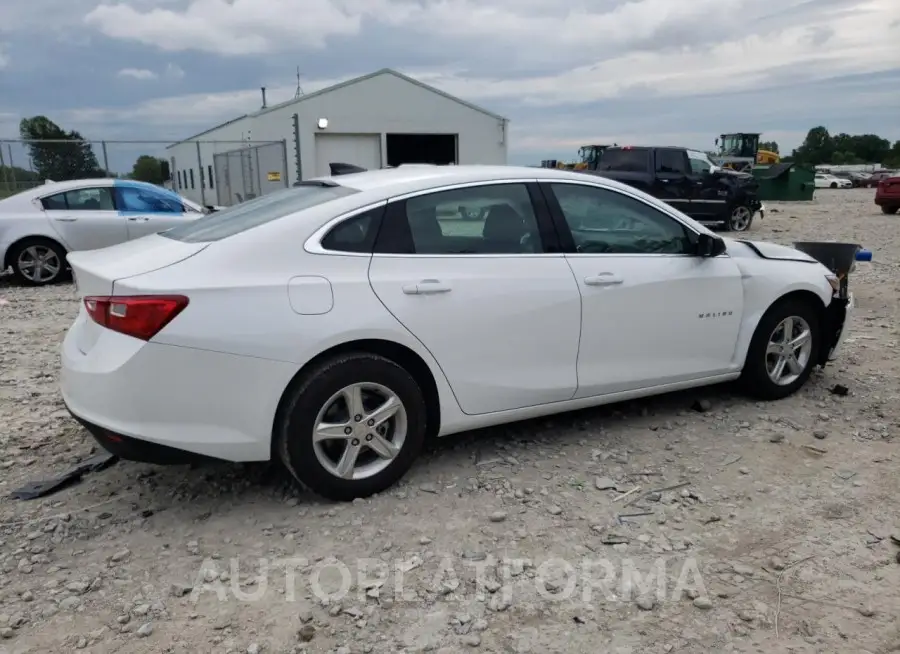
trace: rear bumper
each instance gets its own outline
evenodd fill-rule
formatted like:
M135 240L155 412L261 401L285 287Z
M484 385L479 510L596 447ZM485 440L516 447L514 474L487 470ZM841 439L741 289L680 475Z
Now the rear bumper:
M80 423L105 450L125 460L162 465L176 465L193 463L210 459L204 456L167 446L118 434L81 418L69 409L70 413L75 420Z
M876 195L874 199L874 203L879 206L900 206L900 195L895 195L891 196L883 195L882 196Z
M273 419L281 396L297 369L296 365L261 359L141 341L103 328L95 340L84 339L85 318L80 315L64 339L61 355L60 391L68 410L108 450L124 458L156 462L182 461L197 456L237 462L261 461L270 459Z
M825 323L823 331L826 339L819 358L819 364L823 366L837 358L841 351L845 338L849 331L855 306L854 297L851 292L846 299L834 298L826 310Z

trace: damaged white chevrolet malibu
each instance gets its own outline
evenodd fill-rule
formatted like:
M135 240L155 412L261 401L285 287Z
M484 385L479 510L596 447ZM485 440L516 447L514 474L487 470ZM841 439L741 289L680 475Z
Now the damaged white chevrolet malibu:
M775 400L792 394L806 382L814 367L836 357L853 304L846 279L855 246L807 243L809 254L784 246L723 239L661 201L616 182L575 172L528 168L473 166L403 166L307 181L162 232L109 248L68 254L83 305L62 346L61 392L69 410L105 448L127 459L164 463L204 457L243 462L280 459L298 480L328 499L348 500L386 490L406 473L428 437L735 379L756 397Z

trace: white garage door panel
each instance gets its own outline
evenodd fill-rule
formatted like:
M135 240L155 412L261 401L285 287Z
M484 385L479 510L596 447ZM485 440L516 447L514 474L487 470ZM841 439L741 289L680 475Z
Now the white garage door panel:
M316 174L320 176L330 174L329 163L347 163L371 169L377 169L381 167L381 138L379 134L316 134L315 140L316 158Z

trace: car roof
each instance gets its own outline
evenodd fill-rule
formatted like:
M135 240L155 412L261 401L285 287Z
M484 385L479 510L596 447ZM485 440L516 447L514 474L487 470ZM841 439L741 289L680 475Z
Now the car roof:
M452 165L448 166L430 165L402 165L396 167L342 175L318 177L309 181L328 181L373 195L387 198L403 193L410 193L444 186L504 180L563 180L586 181L586 173L549 168L541 168L521 166L473 165ZM617 182L601 177L591 175L589 181L593 184L607 185L612 188L624 188Z
M666 213L676 211L672 206L633 187L588 171L581 172L539 167L475 165L449 166L424 165L407 165L397 167L333 176L325 176L307 180L305 184L325 181L359 191L353 194L298 212L296 217L317 229L323 227L322 219L329 220L358 208L411 194L436 192L458 185L498 182L535 181L548 182L561 181L580 182L634 196L638 194L644 202ZM297 221L272 221L267 225L271 229L293 229L286 226ZM681 214L680 220L685 221L696 231L711 233L704 227Z

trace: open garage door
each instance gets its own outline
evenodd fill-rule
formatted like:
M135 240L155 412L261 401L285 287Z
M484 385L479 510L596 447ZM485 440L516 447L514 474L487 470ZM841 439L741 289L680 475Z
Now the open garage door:
M381 145L381 138L379 134L315 134L315 156L316 164L315 175L320 176L326 176L331 174L329 164L337 162L359 166L371 170L382 168Z

